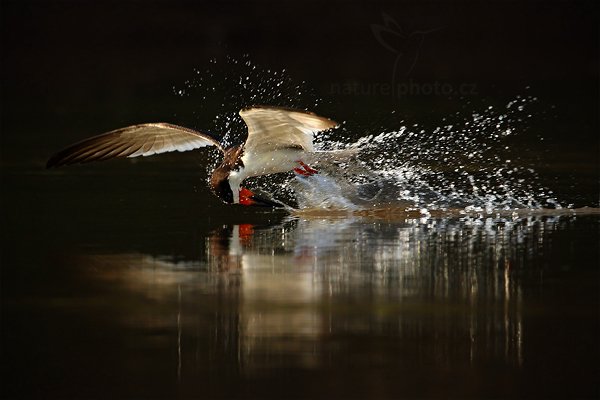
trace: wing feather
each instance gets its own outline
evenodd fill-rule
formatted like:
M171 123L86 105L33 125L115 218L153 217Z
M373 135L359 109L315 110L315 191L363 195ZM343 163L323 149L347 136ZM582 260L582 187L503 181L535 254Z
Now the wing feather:
M266 106L255 106L240 110L240 115L248 127L248 137L245 144L245 151L258 153L280 148L301 148L307 151L314 151L313 138L315 133L339 126L336 122L309 112L305 111Z
M92 137L76 143L57 153L50 158L47 163L47 168L71 164L102 160L120 157L129 157L146 156L175 151L187 151L209 146L216 146L220 151L224 151L216 138L208 134L199 132L191 129L166 123L149 123L125 127L103 134Z

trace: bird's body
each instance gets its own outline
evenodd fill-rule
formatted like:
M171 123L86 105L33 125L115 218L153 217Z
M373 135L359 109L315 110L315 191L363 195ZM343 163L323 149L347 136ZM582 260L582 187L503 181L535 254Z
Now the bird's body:
M298 166L298 161L303 160L304 150L291 149L282 149L271 151L264 153L259 153L245 152L240 159L244 167L230 172L229 176L229 180L234 196L234 203L239 203L239 196L235 195L239 192L239 188L242 182L247 178L290 171Z
M348 151L334 152L316 152L313 145L313 135L318 132L336 127L337 123L329 119L304 111L272 107L260 106L243 109L239 113L248 126L248 135L245 143L225 148L219 142L215 136L167 123L154 123L135 125L119 129L81 141L59 152L50 158L46 167L51 167L121 157L147 156L170 151L186 151L213 145L223 153L223 162L212 172L209 182L214 193L226 203L249 205L281 206L280 204L260 198L241 186L242 182L250 177L293 171L301 175L311 175L318 171L308 166L322 161L340 159L348 156Z

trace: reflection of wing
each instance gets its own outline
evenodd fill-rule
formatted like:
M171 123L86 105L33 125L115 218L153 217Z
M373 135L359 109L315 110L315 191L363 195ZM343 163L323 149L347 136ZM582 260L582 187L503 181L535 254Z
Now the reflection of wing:
M282 148L301 148L307 151L314 151L313 142L313 133L336 127L337 123L329 119L307 112L267 106L257 106L240 110L240 114L248 128L248 136L245 146L245 150L251 152L265 152Z
M128 157L147 156L155 154L176 151L186 151L208 146L215 146L223 152L223 149L215 138L206 134L187 128L165 123L148 123L125 127L81 141L53 155L47 163L48 168L56 166L102 160L119 157Z

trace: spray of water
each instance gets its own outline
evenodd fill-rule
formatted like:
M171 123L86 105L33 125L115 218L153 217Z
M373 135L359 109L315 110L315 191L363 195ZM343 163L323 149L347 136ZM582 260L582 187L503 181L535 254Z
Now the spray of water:
M380 133L364 135L359 131L349 132L343 128L322 133L315 137L315 146L322 151L354 147L358 149L358 156L345 163L318 166L320 173L310 177L295 176L291 173L274 176L253 178L246 184L269 192L276 198L303 209L308 208L358 210L386 207L404 207L410 210L420 210L425 214L431 210L459 209L490 212L520 208L535 209L545 207L562 208L551 191L541 185L534 169L522 162L511 146L511 139L518 136L525 120L532 116L529 107L538 100L534 97L517 97L502 107L487 106L481 109L466 111L445 118L433 127L412 123L389 129L381 129ZM251 104L267 104L313 110L322 101L303 82L299 84L286 75L285 70L277 71L261 68L252 63L247 56L239 60L228 58L219 64L213 59L205 70L194 70L194 77L186 81L182 87L173 87L174 93L181 98L192 98L201 104L216 104L217 110L212 110L212 129L223 135L225 144L238 142L246 128L236 111ZM208 168L214 168L220 159L215 153ZM195 114L203 115L209 114L205 107L199 106Z
M513 137L519 134L519 127L528 116L528 106L536 102L536 98L519 96L500 109L489 106L482 110L453 116L453 122L430 128L423 127L418 124L400 126L400 128L362 137L349 145L360 148L359 158L337 170L332 176L354 184L360 198L367 201L354 205L371 207L402 202L410 203L413 208L436 210L452 208L463 208L467 210L488 212L521 208L535 209L544 207L561 208L561 204L553 197L552 191L542 186L535 170L521 160L510 144ZM335 131L317 138L319 146L324 149L350 146L335 138ZM314 187L323 186L322 182L315 180Z

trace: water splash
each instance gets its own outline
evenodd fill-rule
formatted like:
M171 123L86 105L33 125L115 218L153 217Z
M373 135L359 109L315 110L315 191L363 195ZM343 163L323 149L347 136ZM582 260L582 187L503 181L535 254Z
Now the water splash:
M319 165L320 174L310 177L296 177L291 173L250 179L246 184L268 191L276 198L302 208L318 208L356 210L400 205L412 210L443 210L451 208L489 212L519 208L536 209L544 207L562 208L561 202L555 198L552 191L542 186L535 170L520 158L517 150L519 137L534 112L530 107L538 101L533 96L517 96L503 107L485 106L456 113L446 117L436 124L404 123L394 129L380 129L378 133L365 135L361 132L350 132L344 127L316 135L315 146L320 150L342 149L352 146L359 149L358 157L340 165ZM194 76L173 90L177 97L193 99L197 106L195 112L198 127L206 127L206 122L201 122L201 116L214 115L210 130L221 133L225 145L239 142L247 129L236 111L251 104L268 104L303 109L313 109L323 101L304 82L298 83L287 75L286 71L261 68L245 56L240 60L228 57L220 62L213 58L205 70L195 69ZM211 155L209 169L214 168L221 159L216 152ZM217 110L206 110L211 104Z
M296 196L296 201L300 209L315 208L319 208L343 210L348 210L352 211L357 210L361 207L357 202L353 202L348 195L349 191L342 188L342 186L351 186L343 181L337 181L331 177L321 174L308 177L299 176L290 184Z
M525 117L532 117L527 108L538 100L533 97L517 97L500 110L490 106L481 111L455 115L450 123L430 128L417 124L401 126L397 129L363 137L350 144L343 140L335 139L335 131L317 137L317 146L323 150L353 146L360 148L359 160L354 160L330 173L329 178L337 182L352 183L359 196L361 191L376 192L368 201L353 203L359 207L377 207L398 202L409 202L413 209L440 210L451 208L463 208L468 211L483 211L488 212L519 208L536 209L544 207L562 208L560 202L553 197L552 191L542 186L537 173L513 151L513 144ZM323 185L314 181L312 189Z

